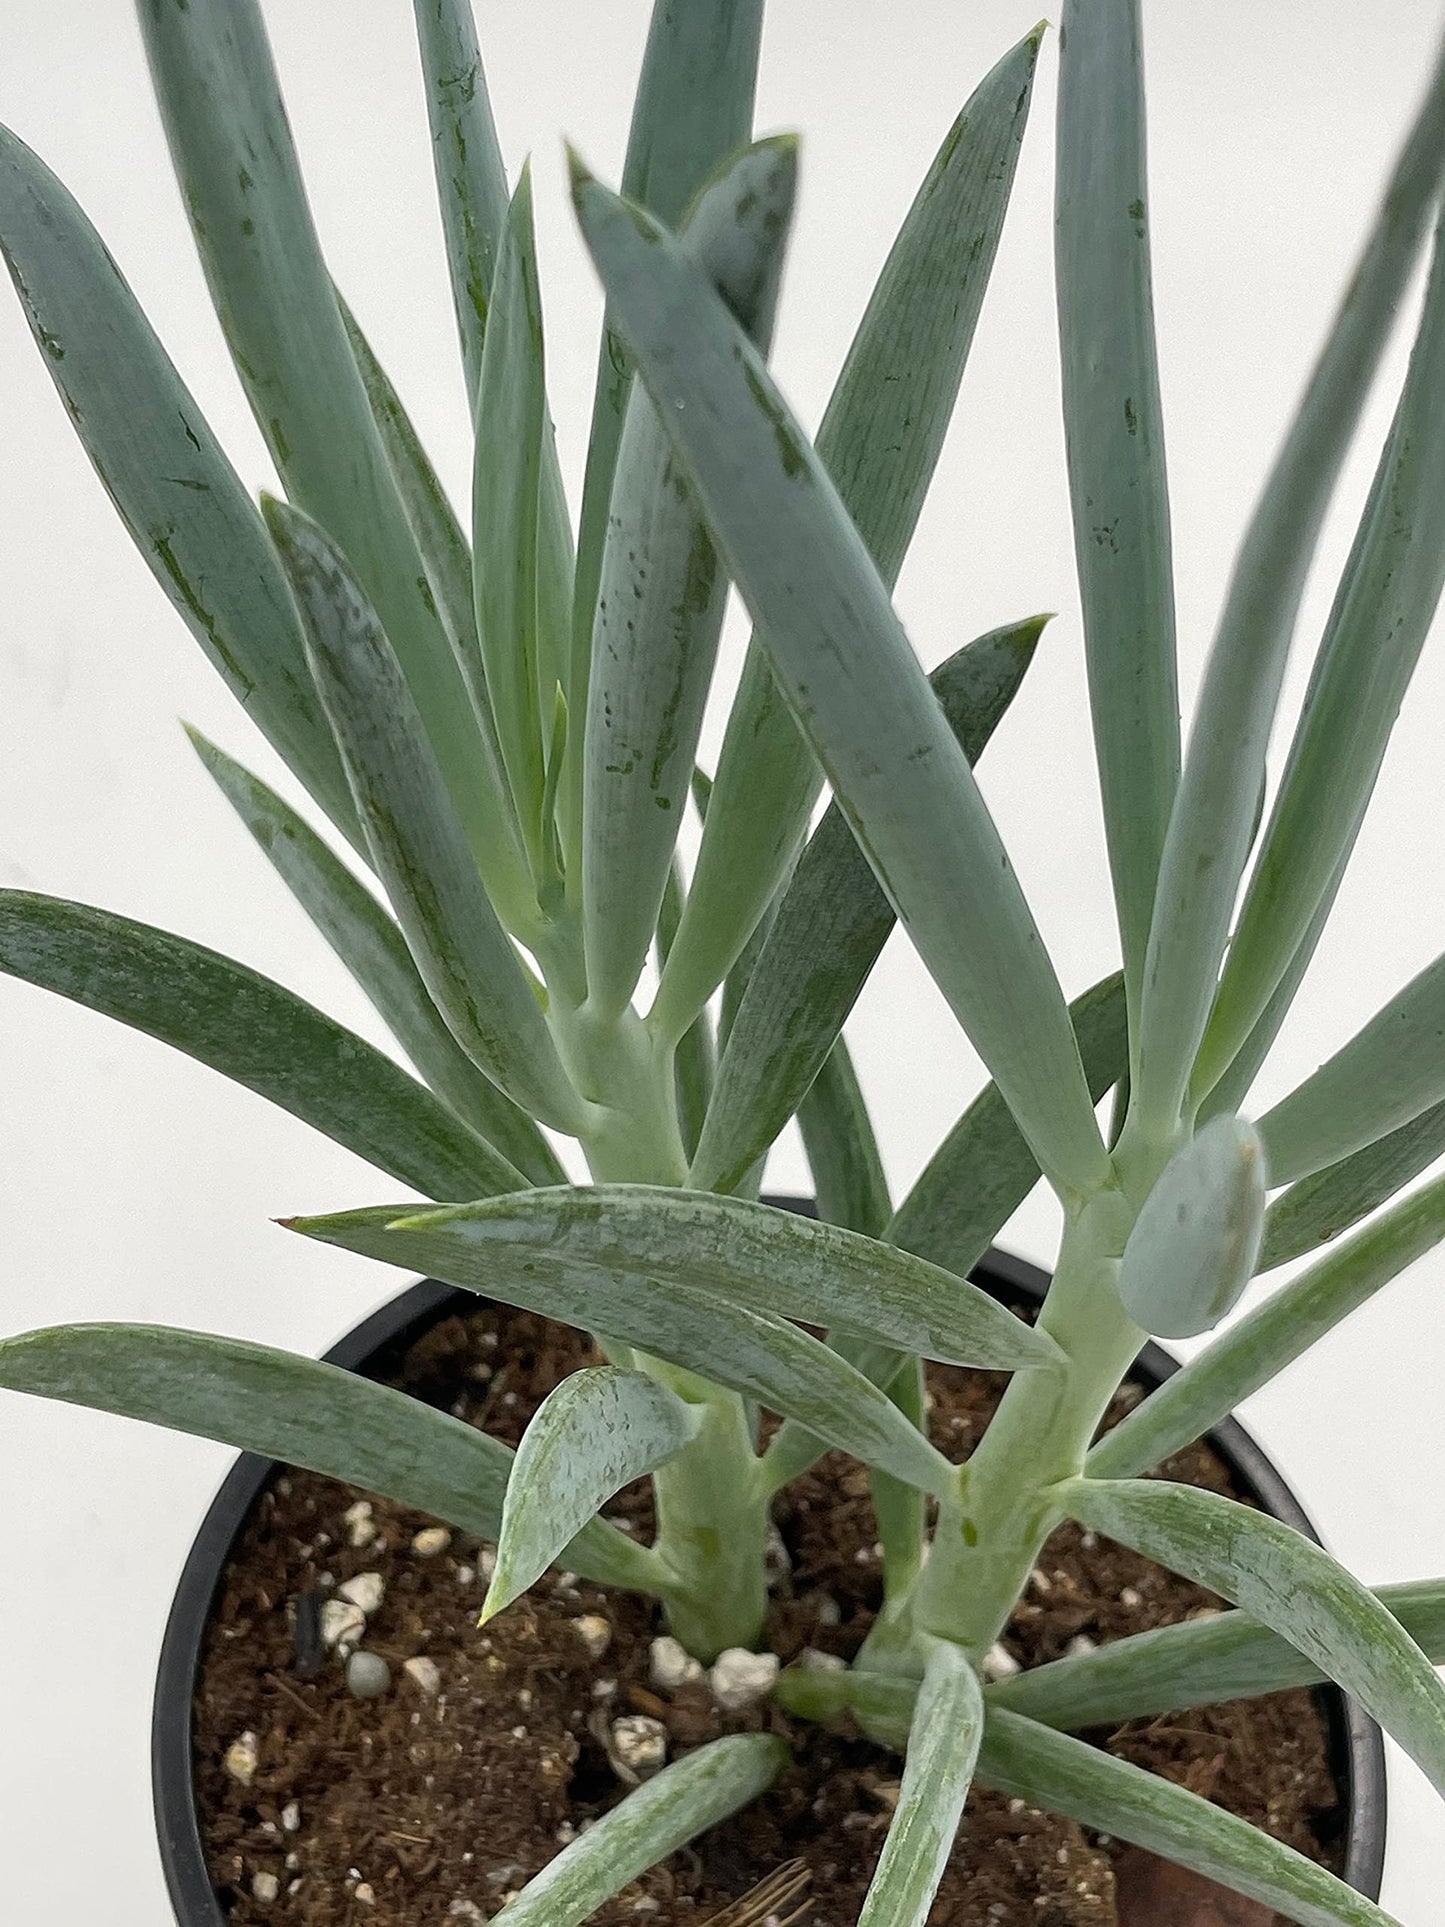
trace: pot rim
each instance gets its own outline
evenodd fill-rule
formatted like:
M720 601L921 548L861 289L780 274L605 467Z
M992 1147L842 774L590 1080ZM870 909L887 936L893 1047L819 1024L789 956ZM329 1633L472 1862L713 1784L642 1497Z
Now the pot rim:
M205 1634L234 1545L265 1485L282 1463L243 1451L223 1479L186 1556L162 1639L152 1713L151 1778L159 1848L168 1893L180 1927L227 1927L208 1872L195 1794L192 1711ZM1355 1701L1336 1687L1325 1687L1334 1767L1346 1812L1345 1880L1372 1901L1379 1897L1385 1859L1387 1798L1384 1744L1379 1727ZM475 1301L475 1295L429 1279L406 1288L343 1335L324 1355L326 1361L356 1372L402 1342L414 1327L431 1322L443 1307ZM1205 1435L1261 1508L1318 1542L1320 1536L1281 1475L1245 1428L1231 1416ZM979 1283L999 1285L1036 1300L1050 1282L1046 1271L1004 1250L991 1248L972 1274ZM1157 1385L1180 1369L1179 1362L1153 1342L1144 1345L1132 1371ZM766 1201L813 1215L811 1201L773 1196Z

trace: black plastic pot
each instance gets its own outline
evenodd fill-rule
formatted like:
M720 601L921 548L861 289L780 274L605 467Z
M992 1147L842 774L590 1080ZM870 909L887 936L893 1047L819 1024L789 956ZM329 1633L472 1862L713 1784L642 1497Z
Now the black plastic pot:
M208 1876L195 1799L192 1742L192 1713L204 1636L227 1564L261 1491L280 1467L249 1452L239 1456L207 1513L184 1566L162 1643L152 1722L152 1784L163 1870L179 1927L224 1927L224 1917ZM1333 1763L1347 1819L1344 1878L1370 1899L1379 1897L1385 1849L1386 1787L1383 1743L1377 1725L1348 1696L1331 1687L1321 1694L1330 1720ZM411 1287L351 1331L326 1354L330 1363L379 1378L394 1370L410 1346L439 1319L476 1305L475 1296L429 1280ZM1317 1539L1312 1524L1276 1469L1241 1425L1229 1418L1210 1432L1209 1441L1230 1466L1241 1487L1268 1513ZM998 1296L1040 1300L1048 1283L1047 1273L1010 1254L993 1249L974 1274L975 1281ZM1132 1375L1153 1389L1179 1368L1166 1352L1151 1343L1142 1352ZM770 1201L812 1214L802 1201L778 1198Z

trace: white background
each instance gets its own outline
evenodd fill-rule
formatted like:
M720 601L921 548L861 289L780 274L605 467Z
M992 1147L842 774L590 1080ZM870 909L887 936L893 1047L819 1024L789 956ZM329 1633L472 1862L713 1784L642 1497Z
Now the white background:
M1207 8L1149 7L1154 237L1186 692L1192 692L1235 544L1423 80L1438 23L1432 0L1217 0ZM366 1008L200 772L175 720L183 714L274 779L276 767L132 552L69 428L14 302L1 297L0 881L103 904L236 953L382 1041ZM274 1230L273 1216L370 1202L396 1187L280 1113L153 1043L31 989L0 980L3 1330L89 1317L174 1321L317 1350L393 1289L393 1277ZM0 1909L19 1922L147 1927L166 1916L148 1806L147 1721L155 1653L176 1572L227 1452L73 1409L10 1398L0 1406L0 1720ZM1090 751L1063 474L1050 277L1052 49L1046 42L1033 125L954 431L898 597L920 653L930 665L976 631L1041 608L1061 611L980 773L1070 995L1113 966L1114 944ZM952 116L987 67L1033 23L1027 0L873 7L860 0L773 0L757 124L804 132L803 188L775 361L806 422L815 422L887 245ZM267 8L330 261L460 496L467 446L409 10L397 0L271 0ZM115 0L9 0L0 17L0 115L48 158L92 215L246 477L271 479L211 315L172 181L130 10ZM1445 1432L1439 1424L1445 1258L1428 1260L1251 1406L1247 1415L1341 1555L1373 1583L1445 1571ZM601 305L564 205L559 141L565 131L606 178L619 174L645 0L491 0L479 11L508 166L535 152L554 410L575 503ZM1441 947L1444 655L1437 635L1413 686L1349 884L1260 1093L1280 1095ZM895 940L850 1029L895 1186L905 1188L980 1081L979 1066L907 949ZM1416 1927L1436 1918L1445 1820L1415 1774L1395 1762L1386 1905ZM1297 695L1389 406L1381 390L1311 587L1291 689ZM1005 1241L1046 1264L1055 1232L1048 1201L1032 1199ZM772 1182L804 1185L802 1158L784 1145Z

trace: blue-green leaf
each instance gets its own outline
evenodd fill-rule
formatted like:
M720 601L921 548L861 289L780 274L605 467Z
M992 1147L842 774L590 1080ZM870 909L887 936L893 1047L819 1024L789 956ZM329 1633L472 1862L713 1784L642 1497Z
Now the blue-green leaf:
M499 246L509 203L506 179L470 0L414 0L414 15L424 76L436 182L444 232L454 307L470 399L475 409L485 330Z
M1019 1673L986 1688L986 1702L1061 1729L1114 1728L1128 1721L1324 1682L1322 1670L1287 1641L1245 1613L1235 1611L1171 1625L1110 1642L1095 1649ZM1437 1579L1377 1588L1377 1601L1397 1619L1435 1665L1445 1661L1445 1584Z
M1215 1425L1247 1397L1272 1380L1320 1338L1445 1237L1445 1179L1437 1180L1399 1203L1358 1235L1283 1287L1198 1354L1094 1446L1087 1461L1089 1474L1109 1478L1127 1477L1158 1464Z
M211 1439L312 1470L412 1506L486 1539L495 1538L503 1513L503 1498L514 1457L505 1444L401 1392L323 1362L249 1342L174 1328L120 1323L53 1327L0 1342L0 1386L74 1403ZM650 1553L604 1522L592 1519L566 1548L568 1566L600 1583L653 1591L660 1577Z
M890 1242L961 1275L969 1274L1039 1178L1039 1165L1013 1120L997 1086L991 1083L964 1113L900 1205L885 1234ZM1127 1071L1127 1014L1122 977L1117 973L1090 988L1071 1004L1070 1011L1092 1099L1099 1100Z
M417 1222L417 1229L441 1229L465 1247L474 1266L500 1273L525 1266L530 1276L575 1275L585 1288L586 1273L640 1275L657 1283L678 1284L747 1309L826 1326L878 1343L957 1363L1007 1370L1053 1365L1059 1359L1053 1343L976 1286L858 1233L745 1200L645 1184L537 1189Z
M1425 968L1331 1058L1258 1121L1274 1184L1283 1184L1314 1174L1394 1131L1445 1099L1445 959L1444 955Z
M798 1121L813 1182L814 1195L820 1219L878 1239L892 1214L886 1177L868 1110L845 1041L838 1037L798 1107Z
M364 847L339 756L307 666L299 624L271 545L251 499L97 233L63 185L15 136L0 128L0 245L48 369L96 471L148 565L206 654L254 720L333 820L360 849Z
M654 931L691 780L727 597L727 582L678 460L645 390L634 386L628 405L608 521L594 631L585 746L583 908L589 1001L606 1017L622 1011L636 986ZM770 339L796 180L796 142L781 138L755 144L733 157L701 191L681 231L684 249L765 354Z
M769 925L729 1035L690 1181L697 1187L730 1192L799 1108L840 1032L895 923L895 914L836 803L830 805L798 862ZM1020 685L1046 617L992 631L967 645L933 672L930 683L970 762L975 762Z
M413 0L427 98L437 192L441 211L469 405L476 422L485 337L509 199L470 0ZM550 717L554 681L567 687L567 640L570 630L572 555L567 509L550 421L544 411L537 525L537 623L545 652L539 671L540 715ZM490 714L480 688L484 680L476 650L475 617L467 612L471 646L463 654L484 734ZM463 634L438 590L438 605L450 632ZM412 522L431 575L427 542L413 514Z
M1129 1721L1325 1682L1326 1674L1289 1642L1247 1614L1238 1610L1153 1629L989 1683L984 1689L985 1707L1023 1716L1058 1730L1113 1729ZM870 1731L893 1730L901 1745L907 1735L918 1690L917 1680L858 1671L820 1673L796 1666L781 1674L774 1695L786 1708L818 1721L852 1708L868 1715ZM1396 1618L1434 1664L1445 1662L1445 1580L1410 1582L1376 1589L1377 1601Z
M938 1641L930 1650L913 1717L899 1798L859 1920L859 1927L924 1927L948 1862L975 1767L984 1725L983 1706L978 1680L961 1648Z
M1165 1168L1144 1203L1127 1240L1120 1267L1118 1289L1125 1308L1142 1329L1158 1336L1187 1337L1211 1329L1233 1308L1253 1275L1263 1227L1266 1192L1264 1159L1258 1135L1245 1120L1221 1116L1186 1142Z
M426 987L456 1040L479 1068L538 1120L575 1134L585 1112L558 1058L539 1005L483 888L417 713L377 617L344 557L321 529L297 511L268 500L266 515L302 612L310 659L343 754L373 856Z
M496 1565L482 1611L483 1622L500 1612L536 1582L581 1529L623 1485L650 1472L684 1448L699 1430L698 1414L671 1390L645 1374L603 1366L573 1372L543 1401L523 1434L510 1469L498 1538Z
M166 1042L280 1106L399 1180L436 1199L474 1198L516 1188L522 1178L502 1156L390 1059L292 993L238 963L188 941L102 910L23 892L0 892L0 971L47 988Z
M467 664L466 674L474 689L486 688L475 615L471 551L457 516L398 394L351 311L338 291L337 298L350 342L443 626L457 660ZM490 703L478 703L477 716L487 744L493 781L502 768Z
M1406 1124L1346 1158L1298 1181L1277 1197L1267 1212L1257 1272L1267 1272L1334 1239L1386 1201L1445 1152L1445 1106L1444 1102L1428 1109Z
M493 1918L508 1927L576 1927L641 1874L766 1791L790 1761L786 1742L771 1734L732 1734L698 1748L637 1788L563 1849Z
M1402 394L1321 645L1316 668L1250 887L1237 922L1194 1082L1195 1094L1209 1087L1242 1045L1260 1015L1354 846L1403 699L1445 584L1445 230L1437 229L1434 260L1422 318Z
M1345 866L1342 861L1323 896L1309 926L1274 991L1241 1047L1203 1100L1199 1110L1199 1121L1207 1121L1214 1116L1238 1112L1243 1106L1283 1024L1314 955L1344 875Z
M887 258L819 428L816 448L886 585L895 583L932 477L964 371L1002 229L1027 118L1041 29L1036 29L998 63L969 99L943 142ZM775 684L764 637L753 636L716 773L716 802L703 836L687 915L660 991L657 1026L668 1035L680 1033L725 976L777 890L805 834L822 779L804 736ZM637 199L626 176L623 193Z
M579 217L640 373L684 461L721 553L763 633L775 673L803 729L824 760L835 791L917 948L993 1073L1047 1175L1063 1190L1084 1190L1100 1180L1107 1163L1058 981L987 809L858 533L826 472L745 337L663 230L582 174L574 187ZM675 964L684 940L686 913L669 961ZM707 825L718 819L719 791L714 789Z
M1323 1867L1274 1839L1271 1835L1167 1779L1074 1738L989 1705L977 1772L981 1781L1008 1795L1065 1815L1089 1827L1140 1846L1275 1909L1302 1927L1401 1927L1399 1923Z
M936 1491L952 1483L954 1471L878 1389L828 1347L779 1317L725 1302L715 1294L693 1286L589 1266L519 1262L516 1250L477 1237L465 1214L416 1217L414 1207L398 1205L288 1222L290 1229L584 1328L603 1329L609 1337L708 1377L789 1417L868 1464L877 1464L925 1490Z
M1140 0L1068 0L1061 22L1055 236L1066 443L1090 693L1106 830L1131 1011L1136 1012L1158 870L1181 763L1170 520L1152 300Z
M671 228L677 226L691 201L716 168L751 136L764 0L655 0L632 116L623 175L623 192ZM601 341L580 520L574 607L572 699L583 715L606 528L631 377L627 355L606 317Z
M538 589L538 509L546 410L541 302L535 249L530 168L524 169L503 230L478 386L472 508L475 602L487 687L473 690L474 702L490 698L511 794L534 873L540 872L543 830L541 809L545 778ZM546 684L548 723L556 674Z
M1445 162L1445 65L1442 60L1389 184L1358 267L1245 535L1208 662L1162 860L1144 978L1132 1093L1142 1128L1167 1137L1178 1116L1213 1001L1240 879L1248 856L1255 806L1296 616L1319 530L1434 207Z
M140 0L139 12L150 68L176 171L213 299L252 410L291 499L325 527L350 560L386 628L477 858L487 860L493 832L477 772L484 751L465 687L439 619L319 246L258 0Z
M1089 1476L1059 1487L1058 1498L1069 1517L1214 1590L1283 1636L1362 1703L1441 1790L1445 1792L1445 1687L1418 1646L1361 1582L1300 1532L1239 1502L1191 1487L1155 1480L1100 1481Z
M398 926L375 896L277 794L193 729L189 736L207 769L309 917L346 966L426 1082L456 1114L495 1147L532 1183L565 1182L565 1175L550 1145L533 1121L480 1072L452 1036L424 985Z

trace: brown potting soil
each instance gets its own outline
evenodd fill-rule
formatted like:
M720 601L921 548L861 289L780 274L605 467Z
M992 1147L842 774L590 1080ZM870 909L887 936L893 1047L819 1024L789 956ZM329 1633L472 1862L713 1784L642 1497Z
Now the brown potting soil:
M489 1549L462 1533L424 1555L412 1542L433 1521L379 1498L350 1526L343 1516L364 1494L315 1475L291 1471L267 1488L241 1540L208 1635L195 1716L198 1797L214 1884L234 1927L454 1927L486 1920L578 1831L625 1794L607 1748L613 1720L637 1713L664 1723L672 1758L726 1731L772 1729L793 1744L793 1765L764 1798L636 1882L594 1917L601 1927L699 1927L782 1863L801 1856L810 1872L811 1927L854 1927L896 1795L901 1761L858 1738L792 1721L770 1704L723 1716L700 1683L661 1693L649 1681L650 1644L660 1629L650 1604L555 1573L481 1632L476 1625ZM1178 1878L1159 1863L1019 1801L975 1788L930 1923L941 1927L1269 1927L1269 1912ZM1311 1692L1297 1691L1138 1723L1092 1739L1220 1803L1310 1856L1337 1866L1341 1823L1324 1715ZM806 1647L851 1658L880 1603L881 1575L866 1474L835 1453L781 1494L776 1511L783 1552L767 1639L786 1665ZM1116 1545L1065 1525L1050 1540L1003 1641L1025 1667L1059 1657L1075 1638L1105 1641L1220 1609L1214 1596ZM441 1323L409 1351L396 1382L514 1444L539 1401L569 1372L596 1359L586 1338L530 1315L485 1305ZM380 1699L355 1698L335 1655L306 1663L318 1605L360 1573L379 1574L386 1592L367 1622L363 1647L391 1665L391 1687ZM956 1460L972 1451L1003 1389L999 1375L930 1367L934 1441ZM1171 1460L1168 1476L1229 1492L1228 1468L1206 1445ZM643 1539L651 1531L647 1491L634 1487L608 1509ZM434 1663L436 1691L403 1669L416 1658ZM232 1752L243 1735L254 1735L255 1772Z

